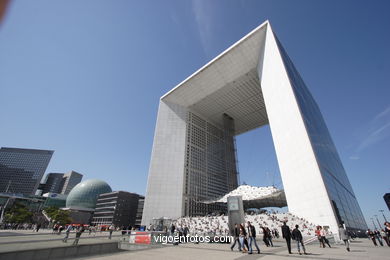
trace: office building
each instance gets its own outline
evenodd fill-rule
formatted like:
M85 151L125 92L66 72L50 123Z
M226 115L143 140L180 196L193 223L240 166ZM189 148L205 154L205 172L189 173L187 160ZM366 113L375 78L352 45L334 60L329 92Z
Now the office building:
M353 190L319 108L309 90L267 21L254 30L160 98L146 193L142 224L147 226L154 220L162 217L174 219L189 215L206 214L208 209L202 205L202 201L215 199L217 195L223 195L237 187L237 178L235 144L234 137L256 128L269 124L272 135L288 207L291 213L304 218L313 223L329 227L334 234L338 234L338 225L344 223L349 230L365 230L367 226Z
M39 184L46 169L54 152L49 150L26 149L16 148L6 148L2 147L0 150L0 192L5 192L18 193L26 195L34 195L38 188Z
M74 171L70 171L69 173L64 174L62 182L62 189L60 193L65 195L69 194L72 189L78 184L80 183L83 177L83 175L79 173Z
M49 193L60 193L62 189L64 173L50 173L46 175L45 183L40 185L42 192L42 194Z
M387 206L390 212L390 193L386 193L383 197Z
M98 199L92 222L92 225L113 225L117 227L121 227L123 226L127 227L130 225L135 226L136 222L139 204L140 197L138 194L122 191L117 191L113 192L101 194Z
M145 197L140 195L139 196L138 205L137 210L135 223L135 227L137 227L137 228L141 226L143 212Z

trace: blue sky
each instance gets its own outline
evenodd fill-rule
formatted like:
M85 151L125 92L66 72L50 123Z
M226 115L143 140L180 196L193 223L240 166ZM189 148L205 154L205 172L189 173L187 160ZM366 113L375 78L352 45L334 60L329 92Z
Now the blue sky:
M63 172L75 170L85 174L85 178L98 178L107 181L114 190L125 190L144 194L145 190L159 97L267 19L271 22L273 28L301 74L321 109L367 221L381 209L387 210L382 197L389 190L390 152L390 21L388 1L249 1L102 1L94 0L86 1L21 0L12 2L0 29L0 146L51 149L55 151L47 172ZM255 185L282 185L269 128L264 127L237 137L240 180Z

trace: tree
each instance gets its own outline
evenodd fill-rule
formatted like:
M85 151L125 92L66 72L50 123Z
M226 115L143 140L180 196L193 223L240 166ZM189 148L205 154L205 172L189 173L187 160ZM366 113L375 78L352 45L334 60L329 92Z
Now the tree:
M55 207L49 207L45 209L46 214L50 217L51 221L55 223L60 223L58 224L63 225L68 224L72 222L72 220L69 215L69 211L65 211Z
M9 223L22 223L31 222L31 221L33 214L33 213L29 211L25 205L19 203L15 203L5 214L5 221Z

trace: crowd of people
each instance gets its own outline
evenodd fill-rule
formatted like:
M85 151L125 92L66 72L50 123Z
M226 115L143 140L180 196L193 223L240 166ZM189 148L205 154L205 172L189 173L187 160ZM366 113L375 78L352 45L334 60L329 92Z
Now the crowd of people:
M232 234L234 238L231 247L232 251L237 246L240 252L252 254L254 247L260 254L260 247L256 241L256 237L261 237L266 247L273 247L273 239L281 237L280 232L287 243L289 253L291 253L291 240L295 240L297 245L297 250L300 255L302 251L306 255L306 249L303 242L304 237L314 236L317 228L314 224L309 222L290 213L268 213L259 214L245 214L245 223L237 223ZM178 219L171 224L181 233L192 235L229 235L228 220L227 216L221 215L219 216L193 217L183 217ZM320 241L328 241L325 236L330 235L324 230L322 233L323 237ZM291 227L295 227L292 231L286 223L288 222Z
M280 236L279 232L281 225L284 221L289 223L291 227L298 225L302 228L301 231L304 236L313 236L316 229L316 225L294 215L290 213L267 213L263 214L245 214L245 222L249 221L263 237L263 240L266 246L272 246L272 239ZM218 216L192 217L183 217L176 220L173 223L178 230L188 227L190 234L202 234L227 235L229 234L228 217L224 215Z
M253 246L260 254L260 248L256 241L256 236L260 236L266 247L273 247L273 239L281 237L286 240L288 252L291 254L291 240L295 241L297 250L299 254L307 254L304 242L304 238L318 238L320 248L332 247L328 239L333 236L332 232L325 227L319 226L309 222L290 213L268 213L263 214L245 214L245 223L237 223L232 234L234 238L231 245L231 251L237 246L239 251L246 253L253 253ZM173 222L178 231L187 233L191 235L198 234L229 235L228 222L227 216L221 215L219 216L191 217L182 217ZM390 223L386 222L383 229L375 230L368 230L367 235L372 241L375 246L384 246L384 244L390 245ZM357 237L356 232L349 230L347 231L343 225L340 225L338 231L340 240L344 245L347 251L350 251L350 241Z
M98 232L104 232L104 231L108 232L108 239L112 239L113 232L116 231L121 231L123 237L124 236L130 234L131 231L135 230L134 227L130 226L123 226L120 228L113 226L115 225L104 226L82 225L71 225L73 224L65 225L55 224L52 229L52 234L62 235L61 234L64 229L65 231L65 237L63 238L63 242L66 243L68 239L71 232L75 232L75 240L73 244L77 245L80 238L83 233L86 232L90 235L96 236L97 231Z
M40 223L36 224L30 223L5 223L0 226L0 229L18 230L30 230L38 232L39 230L42 226Z
M383 228L378 230L379 229L372 230L368 229L366 233L369 239L371 239L374 245L374 246L378 246L378 244L379 242L380 246L384 246L383 240L390 248L390 222L388 222L386 221Z

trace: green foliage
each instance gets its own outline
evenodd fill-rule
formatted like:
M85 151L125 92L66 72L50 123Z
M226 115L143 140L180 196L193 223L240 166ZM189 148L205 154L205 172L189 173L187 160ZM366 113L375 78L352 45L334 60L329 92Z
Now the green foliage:
M33 213L28 210L26 206L20 203L15 203L5 214L5 221L9 223L26 223L31 222L33 214Z
M52 206L47 208L46 207L45 211L47 215L51 218L53 218L54 214L59 210L59 208Z
M54 223L58 223L62 225L68 224L72 222L72 220L69 215L69 212L67 211L62 210L56 207L49 207L45 209L45 211L46 213Z

